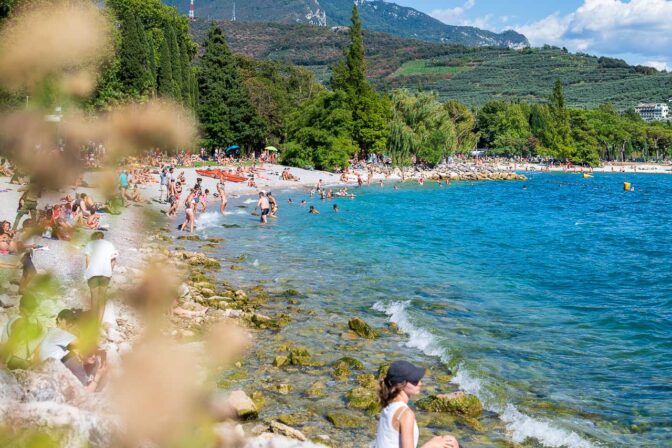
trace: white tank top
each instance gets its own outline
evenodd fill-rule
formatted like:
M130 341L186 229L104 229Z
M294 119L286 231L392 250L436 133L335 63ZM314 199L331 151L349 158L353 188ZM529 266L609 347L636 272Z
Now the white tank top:
M381 412L375 444L374 443L374 448L400 448L400 434L395 428L393 424L393 419L396 412L402 407L409 408L403 401L396 401L391 403ZM416 422L414 422L414 446L417 447L419 438L419 430ZM398 421L403 414L406 410L401 410L397 419Z

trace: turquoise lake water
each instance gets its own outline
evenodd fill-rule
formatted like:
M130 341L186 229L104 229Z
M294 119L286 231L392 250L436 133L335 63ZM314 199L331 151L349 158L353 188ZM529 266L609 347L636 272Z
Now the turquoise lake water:
M501 182L404 185L396 192L391 185L354 189L357 200L321 201L302 192L275 192L281 206L279 219L261 227L249 213L255 204L232 206L226 218L210 212L200 218L200 232L227 238L221 257L248 253L248 270L226 274L248 282L267 278L307 294L301 305L333 315L355 313L378 324L392 319L407 333L402 350L438 358L458 371L454 381L467 391L478 395L488 409L497 413L506 424L512 439L550 446L669 446L672 436L672 176L600 174L589 180L573 174L531 174L527 182ZM311 216L298 202L303 198L322 212ZM621 185L627 180L635 184L635 192L624 192ZM340 206L340 214L330 210L334 202ZM224 228L221 224L238 224L238 228ZM296 204L286 204L289 196Z

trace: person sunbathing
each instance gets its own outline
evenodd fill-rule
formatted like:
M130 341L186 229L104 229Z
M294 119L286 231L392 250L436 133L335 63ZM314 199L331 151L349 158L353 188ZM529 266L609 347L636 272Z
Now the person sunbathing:
M0 255L6 255L13 254L17 253L18 248L16 243L10 235L4 232L4 229L0 229Z
M74 232L74 222L72 219L72 215L69 211L66 205L58 205L53 208L51 220L52 236L60 240L70 241Z
M94 230L99 228L100 215L94 214L90 214L87 216L84 214L79 204L75 204L72 209L73 218L76 225Z

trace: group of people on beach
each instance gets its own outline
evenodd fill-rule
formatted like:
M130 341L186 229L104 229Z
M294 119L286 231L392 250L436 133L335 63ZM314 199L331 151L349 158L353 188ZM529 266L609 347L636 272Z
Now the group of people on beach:
M33 283L37 275L37 271L32 263L31 252L27 252L21 260L23 271L19 287L18 315L5 323L0 337L3 348L2 354L4 365L11 369L27 369L51 359L62 362L82 384L87 391L94 392L98 390L105 377L107 369L106 352L97 346L97 334L91 334L92 322L94 327L102 326L107 302L107 291L117 259L119 254L113 244L105 240L103 232L97 231L92 234L89 242L83 250L85 275L90 294L88 310L76 309L63 309L57 315L54 327L46 328L37 317L42 299L41 289ZM23 232L30 232L30 219L23 223ZM0 261L0 268L17 268ZM26 247L32 250L37 246L32 243Z
M87 391L96 392L105 384L108 367L107 355L95 341L91 343L87 328L93 322L105 331L107 297L110 284L120 253L100 229L100 213L115 207L97 202L85 193L66 195L58 203L39 211L37 205L42 190L28 188L21 198L18 215L13 226L6 220L0 226L0 250L16 253L23 251L28 254L40 245L28 239L28 235L41 236L66 240L71 238L76 227L94 231L82 251L84 275L89 291L88 309L64 308L58 313L51 326L46 326L37 317L40 304L39 291L29 287L37 274L30 255L20 262L24 272L20 287L19 314L3 327L0 341L11 350L3 352L5 365L11 368L27 368L50 359L60 362L78 379ZM409 398L420 393L424 370L404 361L397 361L392 364L386 376L380 383L380 401L383 406L374 448L414 448L418 446L419 432L413 411L408 406ZM196 213L207 211L210 189L203 187L203 178L198 178L183 202L181 198L187 180L183 172L176 176L174 167L165 166L160 170L158 203L169 204L167 215L174 216L180 203L185 206L185 220L180 226L180 230L194 230ZM122 203L143 201L136 186L155 182L148 171L120 169L119 174L119 199ZM266 223L269 217L276 217L279 209L278 201L271 192L260 191L254 213L259 209L261 222ZM321 179L310 196L318 194L321 199L354 198L346 186L336 190L326 189ZM457 448L459 444L453 436L432 437L422 448ZM220 214L225 212L227 200L224 182L217 182L215 195L220 201ZM320 214L315 206L310 204L309 214ZM27 334L38 335L25 344ZM333 211L338 212L338 205L333 203ZM192 316L188 310L183 310L185 316ZM49 236L44 232L48 227L51 231ZM288 170L280 175L291 176ZM303 199L300 205L307 205Z

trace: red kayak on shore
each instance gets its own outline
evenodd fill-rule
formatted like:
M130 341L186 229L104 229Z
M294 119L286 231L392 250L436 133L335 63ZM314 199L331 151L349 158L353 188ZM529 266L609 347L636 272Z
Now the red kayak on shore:
M197 169L196 173L201 176L210 177L224 181L237 182L246 182L247 178L239 175L227 172L221 169Z

